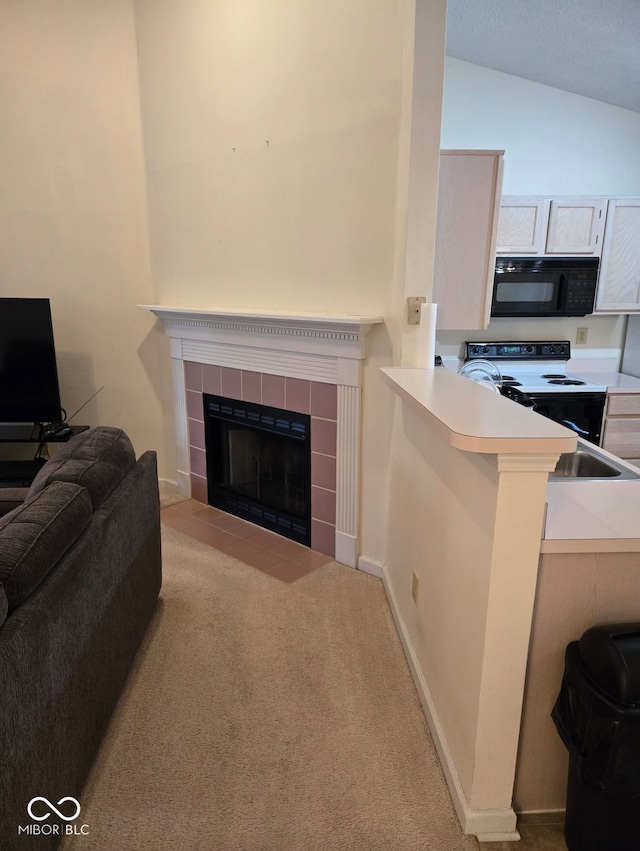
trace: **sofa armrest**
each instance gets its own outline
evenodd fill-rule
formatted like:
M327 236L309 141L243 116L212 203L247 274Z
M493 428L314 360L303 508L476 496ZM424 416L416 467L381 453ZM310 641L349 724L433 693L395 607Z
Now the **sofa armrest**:
M0 488L0 518L14 509L20 506L24 501L28 492L28 488Z

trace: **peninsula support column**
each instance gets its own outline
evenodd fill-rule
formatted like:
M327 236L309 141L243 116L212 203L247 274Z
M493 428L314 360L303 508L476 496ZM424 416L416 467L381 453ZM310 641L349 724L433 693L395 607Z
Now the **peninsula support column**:
M484 811L482 826L467 825L467 831L475 833L482 842L494 839L487 816L489 809L495 809L497 834L504 840L505 815L510 811L513 822L514 839L518 837L512 805L512 800L527 661L545 509L548 475L555 467L559 455L501 455L496 456L499 476L494 529L484 650L480 691L473 776L468 801L471 821L475 811Z

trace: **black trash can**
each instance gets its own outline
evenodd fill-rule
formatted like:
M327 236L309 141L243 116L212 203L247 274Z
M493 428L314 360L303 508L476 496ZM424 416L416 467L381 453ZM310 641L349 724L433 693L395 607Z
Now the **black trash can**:
M565 656L565 670L560 692L552 713L553 722L570 754L566 808L565 837L569 851L640 851L640 622L595 626L585 632L580 640L568 644Z

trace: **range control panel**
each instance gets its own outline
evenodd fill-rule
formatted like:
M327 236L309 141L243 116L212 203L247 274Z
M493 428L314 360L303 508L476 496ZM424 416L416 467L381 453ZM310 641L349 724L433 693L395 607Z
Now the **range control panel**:
M465 342L465 361L481 358L489 360L526 360L530 361L541 360L570 360L570 342L566 341L550 341L540 342L530 341L508 342Z

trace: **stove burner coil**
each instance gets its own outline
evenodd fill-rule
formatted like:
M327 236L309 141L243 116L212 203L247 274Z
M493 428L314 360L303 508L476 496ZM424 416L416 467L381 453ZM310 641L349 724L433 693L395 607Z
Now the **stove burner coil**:
M544 374L540 377L547 379L563 379L565 378L565 374L557 374L551 373L553 374Z
M563 378L564 379L553 379L549 380L548 384L559 385L584 385L586 382L580 380Z

